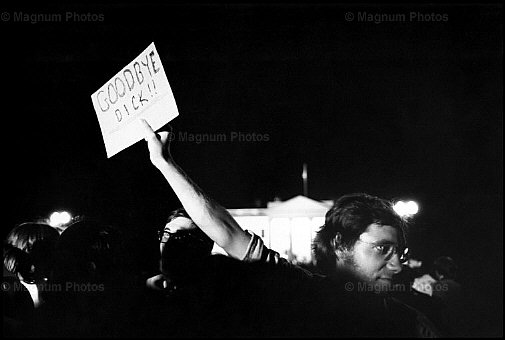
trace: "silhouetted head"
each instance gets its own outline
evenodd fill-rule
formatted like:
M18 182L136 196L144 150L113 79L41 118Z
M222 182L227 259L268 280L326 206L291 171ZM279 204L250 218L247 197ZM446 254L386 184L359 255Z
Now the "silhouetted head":
M191 272L196 268L203 258L210 255L214 242L194 224L184 209L178 209L171 213L167 220L166 224L159 234L160 248L160 271L174 279L180 279L195 274Z
M4 263L5 267L9 272L17 274L22 280L28 283L35 283L45 280L49 275L51 269L55 246L59 236L58 231L52 227L44 223L34 222L29 222L20 224L13 228L7 236L4 245Z
M458 267L455 261L451 257L447 256L442 256L435 259L433 263L433 271L436 279L439 280L446 279L450 279L455 280L457 277Z
M123 256L123 245L120 232L116 229L110 226L89 218L84 217L75 221L65 229L61 235L57 245L56 259L55 278L59 281L100 283L105 283L114 280L121 269L120 261Z

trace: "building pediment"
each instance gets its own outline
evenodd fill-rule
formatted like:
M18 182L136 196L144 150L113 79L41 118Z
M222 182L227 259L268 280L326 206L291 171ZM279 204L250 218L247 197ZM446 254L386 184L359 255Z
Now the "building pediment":
M319 201L300 195L292 198L288 200L281 202L270 202L267 209L264 211L270 216L276 217L287 216L308 216L306 217L315 216L324 216L328 210L331 206L331 204L324 202Z

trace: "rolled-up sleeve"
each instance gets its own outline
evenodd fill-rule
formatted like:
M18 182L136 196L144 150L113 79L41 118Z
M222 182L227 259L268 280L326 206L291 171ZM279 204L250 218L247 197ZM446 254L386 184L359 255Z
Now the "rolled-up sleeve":
M279 253L268 248L264 244L263 240L259 236L248 230L246 231L251 235L251 239L249 243L242 261L249 262L253 262L260 261L265 263L269 263L278 264L287 260L280 257Z
M246 250L245 254L241 260L245 262L256 263L266 263L274 266L285 273L289 277L293 277L302 280L318 278L318 281L325 276L314 274L307 270L296 265L291 264L287 259L281 257L279 253L266 247L262 239L251 231L245 230L251 235L251 239Z

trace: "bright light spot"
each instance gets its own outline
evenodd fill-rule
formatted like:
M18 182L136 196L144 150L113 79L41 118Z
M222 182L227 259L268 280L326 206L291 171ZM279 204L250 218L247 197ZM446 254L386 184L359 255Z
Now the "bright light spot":
M64 211L62 212L53 212L50 216L49 220L49 224L54 227L60 226L66 224L70 222L72 218L70 214L68 212Z
M393 208L397 214L401 216L405 216L406 214L406 207L404 202L402 201L398 201L393 207Z
M71 220L71 215L67 212L65 211L60 213L60 219L63 224L66 224L70 222Z
M53 212L50 216L49 220L49 224L54 227L59 224L60 217L60 213L58 212Z
M419 210L418 204L416 202L412 201L406 202L402 201L398 201L393 207L393 208L398 215L403 216L411 216L416 214Z
M419 209L418 204L414 201L410 201L406 203L406 204L408 208L409 213L411 214L415 214L417 213Z

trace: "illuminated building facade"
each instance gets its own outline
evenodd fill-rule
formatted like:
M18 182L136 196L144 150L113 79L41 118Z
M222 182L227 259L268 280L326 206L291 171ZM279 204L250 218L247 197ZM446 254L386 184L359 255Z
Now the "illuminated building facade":
M278 252L283 257L294 263L311 263L313 260L313 255L311 249L311 245L315 234L324 223L325 214L332 205L334 201L317 201L301 195L292 198L286 201L276 201L268 203L266 208L257 208L227 209L244 230L248 230L253 232L262 238L266 246ZM223 250L216 245L213 252L225 254Z

